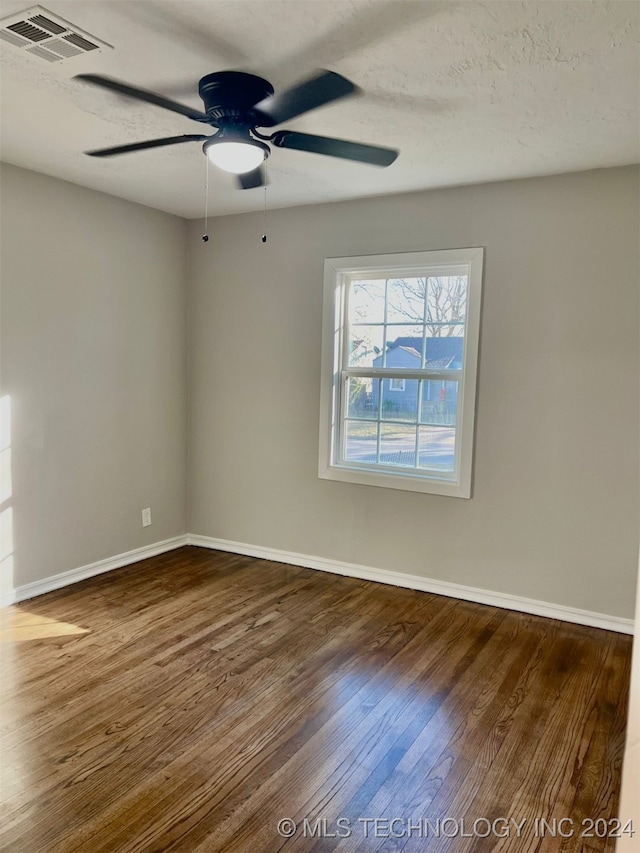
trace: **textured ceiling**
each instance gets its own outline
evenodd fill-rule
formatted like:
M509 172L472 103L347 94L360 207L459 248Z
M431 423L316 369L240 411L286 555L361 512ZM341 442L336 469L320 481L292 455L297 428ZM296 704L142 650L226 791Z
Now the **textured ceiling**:
M401 156L387 170L296 151L276 149L269 160L269 207L277 207L626 164L639 161L639 3L579 0L531 2L439 2L392 0L234 0L230 2L178 0L43 0L44 7L115 47L112 51L79 57L54 65L1 46L1 157L6 161L189 218L203 216L205 160L197 142L101 160L83 156L83 150L164 136L201 132L202 125L150 105L138 103L72 80L76 73L103 73L157 91L201 109L196 83L202 75L224 69L242 69L267 77L279 91L320 67L337 71L364 88L364 96L331 105L286 124L289 128L400 148ZM264 190L237 191L231 176L211 168L210 212L218 214L262 208ZM6 16L35 4L3 0L0 15Z

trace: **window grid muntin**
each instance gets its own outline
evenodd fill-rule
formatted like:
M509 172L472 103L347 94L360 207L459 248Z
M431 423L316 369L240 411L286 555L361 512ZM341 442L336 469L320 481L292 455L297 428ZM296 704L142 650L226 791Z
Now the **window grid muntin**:
M426 355L427 325L453 326L457 325L466 327L468 314L465 309L465 319L461 321L427 323L429 278L447 275L465 276L467 280L467 308L470 272L468 263L454 267L446 267L447 271L411 273L404 270L401 279L420 277L425 278L425 291L423 303L423 340L420 369L386 368L387 345L388 295L389 280L401 280L397 273L390 272L366 277L368 281L385 281L384 296L384 314L382 323L362 322L351 322L349 297L353 283L364 280L359 274L343 275L340 302L342 317L339 362L340 366L338 410L336 414L336 427L338 434L338 458L332 461L339 466L360 469L373 472L388 472L406 476L413 473L423 477L427 472L429 478L456 481L459 475L461 447L460 439L464 391L464 364L466 360L466 329L463 337L463 369L452 371L435 371L424 367ZM442 476L440 469L419 466L420 426L430 426L420 421L423 380L458 381L454 449L453 471ZM403 379L418 378L418 394L417 417L415 425L415 466L386 465L380 461L383 390L383 380L394 378ZM355 326L383 327L383 368L358 369L349 365L351 329ZM376 419L359 419L348 416L348 381L349 377L368 378L380 378ZM348 421L376 423L376 459L375 463L347 459L346 447L347 425ZM418 325L415 321L393 322L394 326L413 326ZM412 422L398 421L405 426ZM397 423L385 419L384 423Z
M357 460L349 460L339 464L338 467L373 473L387 473L410 477L417 479L434 479L449 483L454 483L458 480L454 461L454 469L450 472L435 468L424 467L405 467L398 465L387 465L381 462L377 463L361 462ZM372 421L369 423L376 423Z
M423 269L403 270L400 276L397 271L386 271L377 275L352 274L343 275L343 290L341 296L345 303L343 331L346 337L347 345L345 349L348 361L350 351L351 329L355 327L383 327L382 356L383 366L386 367L387 349L387 329L388 325L399 326L422 326L423 343L421 357L421 367L424 368L426 357L427 326L465 326L465 333L461 337L466 342L466 329L468 316L470 268L468 264L455 264L447 267L429 267L428 273ZM448 320L438 321L428 321L429 300L428 296L429 280L437 277L464 277L466 281L465 304L465 319L457 321ZM405 281L414 278L424 278L425 284L422 322L414 320L388 322L388 290L390 281ZM349 295L353 284L363 281L374 282L385 281L384 296L384 313L382 322L362 321L364 322L353 321L350 315L350 304ZM343 369L350 366L341 361Z
M370 377L380 379L377 412L376 418L359 418L348 413L348 380L354 377L353 369L349 369L349 373L344 373L341 382L342 415L338 420L338 428L341 439L340 445L341 449L339 458L333 463L348 467L356 466L365 470L381 470L385 463L380 462L381 429L382 425L413 426L415 431L416 451L414 466L389 465L390 470L398 472L429 472L430 477L432 472L442 475L442 479L456 479L460 461L460 434L463 387L462 377L435 379L431 376L418 379L418 401L416 405L416 421L382 418L382 403L383 399L382 386L383 376ZM454 430L454 459L452 472L443 473L441 469L419 465L420 431L421 427L449 428ZM425 381L439 381L456 382L458 386L456 396L457 403L455 424L439 423L422 420L422 391ZM376 462L363 462L346 458L347 423L376 424ZM399 378L386 369L384 378ZM356 378L369 378L358 374Z

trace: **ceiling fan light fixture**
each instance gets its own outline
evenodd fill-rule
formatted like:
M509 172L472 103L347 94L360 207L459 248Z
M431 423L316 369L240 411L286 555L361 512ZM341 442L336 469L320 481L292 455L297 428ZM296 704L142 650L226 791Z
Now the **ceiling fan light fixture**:
M215 138L205 143L204 150L210 161L220 169L235 174L242 174L252 171L260 166L269 154L269 147L256 140L238 140L227 138Z

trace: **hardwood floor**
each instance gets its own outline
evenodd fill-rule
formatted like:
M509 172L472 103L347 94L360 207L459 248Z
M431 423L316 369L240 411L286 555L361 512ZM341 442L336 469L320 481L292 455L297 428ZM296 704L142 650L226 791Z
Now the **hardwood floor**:
M631 641L630 637L456 600L205 549L184 548L10 608L2 613L2 810L0 850L21 853L274 853L371 852L482 853L486 851L588 853L614 850L614 838L598 838L616 815L626 713ZM281 819L295 820L295 835L287 839L277 832Z

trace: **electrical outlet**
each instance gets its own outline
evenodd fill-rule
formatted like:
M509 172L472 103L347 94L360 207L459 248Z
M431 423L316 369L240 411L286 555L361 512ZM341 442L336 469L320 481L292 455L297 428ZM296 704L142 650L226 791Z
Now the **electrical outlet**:
M152 525L151 512L151 508L146 508L142 510L142 526L144 527Z

